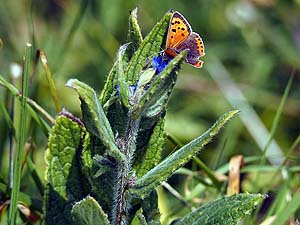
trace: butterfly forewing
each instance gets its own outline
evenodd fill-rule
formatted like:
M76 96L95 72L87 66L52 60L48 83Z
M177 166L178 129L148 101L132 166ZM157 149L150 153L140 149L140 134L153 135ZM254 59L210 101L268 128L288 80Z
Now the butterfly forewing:
M190 26L186 19L179 13L175 11L170 22L169 31L168 29L167 44L166 49L173 49L175 48L187 39L190 35L192 31Z

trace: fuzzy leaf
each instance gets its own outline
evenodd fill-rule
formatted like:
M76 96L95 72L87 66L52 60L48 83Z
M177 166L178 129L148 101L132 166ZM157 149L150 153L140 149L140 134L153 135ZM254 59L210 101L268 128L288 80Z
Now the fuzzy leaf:
M159 102L163 98L164 100L168 99L163 97L166 95L168 97L171 93L175 84L177 77L178 70L180 65L186 57L187 51L183 51L183 52L177 55L174 59L169 62L165 69L161 73L157 75L155 79L151 84L149 88L141 98L139 103L132 111L133 116L138 116L138 115L147 113L148 108L152 111L151 107ZM161 108L162 111L166 104L162 104L160 108Z
M46 223L51 225L69 224L70 204L74 201L82 199L88 193L89 189L86 185L85 178L81 172L80 163L78 159L80 152L82 141L85 135L86 131L81 123L69 114L64 115L60 115L56 120L55 124L52 129L50 135L48 145L46 152L46 164L47 162L46 178L48 182L45 195L45 211Z
M228 197L224 197L222 198L205 204L189 214L176 223L176 225L199 225L197 224L206 225L235 225L243 218L253 210L266 196L261 194L250 194L247 193L243 194L239 194Z
M108 102L111 97L115 87L114 88L115 83L116 69L116 62L115 62L112 67L108 75L104 86L100 95L100 96L99 100L102 106L106 103Z
M164 41L164 37L168 30L169 23L171 18L172 14L171 12L167 12L163 18L159 21L145 38L143 42L140 45L140 46L133 56L129 64L125 73L125 77L127 78L128 83L132 85L137 83L139 76L140 73L148 60L148 61L156 54L161 51Z
M91 185L93 181L92 178L94 174L93 173L93 165L94 163L93 158L92 151L90 148L91 142L89 133L86 133L85 138L83 142L83 146L81 154L82 170L82 171L88 180L90 185Z
M212 139L220 130L232 117L239 112L235 110L227 113L220 117L218 121L208 130L204 134L187 144L171 155L165 159L141 178L137 180L136 184L129 191L130 193L138 197L144 198L148 193L159 185L163 181L167 180L170 175L175 171L185 164L207 144L212 140Z
M143 40L143 39L140 28L138 24L137 17L137 13L138 9L136 8L130 12L129 22L128 41L132 44L128 47L128 51L130 54L131 57L134 53L139 47Z
M125 44L120 47L117 55L116 64L117 86L118 84L119 86L120 92L119 90L121 102L124 103L122 104L128 108L129 108L129 94L128 85L124 77L124 65L123 60L124 54L129 44Z
M272 224L273 225L282 225L287 224L290 218L292 218L295 213L299 210L300 204L300 196L299 192L295 192L290 201L286 202L284 200L285 207L280 210L276 213L276 217Z
M146 221L145 216L143 214L141 208L140 210L136 212L135 216L131 222L130 224L133 225L148 225Z
M161 215L158 208L158 198L156 190L153 190L148 197L145 198L142 202L142 208L143 214L147 223L153 225L159 225L160 223L160 217Z
M73 204L72 211L71 211L74 223L80 225L93 225L95 224L108 225L110 224L107 216L104 212L101 207L96 200L92 197L88 196L88 197L78 202L74 205Z
M113 200L113 193L116 172L113 166L116 162L109 158L103 156L102 150L104 147L97 137L87 134L83 144L81 159L82 165L82 170L88 179L89 183L91 187L90 194L92 196L100 203L103 210L108 214L111 212ZM101 173L98 172L101 170Z
M119 100L115 102L113 103L115 104L110 105L107 112L107 117L110 122L112 128L115 134L116 133L117 133L119 137L124 137L125 134L127 130L126 129L128 121L128 110Z
M163 147L164 141L164 134L163 136L164 128L164 117L161 117L157 123L155 125L144 131L140 131L140 132L137 143L137 147L135 155L135 158L133 166L136 173L137 177L141 177L145 174L151 169L155 166L156 166L159 161L161 157L161 152ZM140 124L143 125L143 123Z
M150 105L145 112L145 116L150 118L154 117L163 112L166 110L167 103L169 99L172 89L171 87L168 92L163 93L154 104ZM172 85L173 87L173 84Z
M107 149L107 154L111 156L120 161L124 160L125 158L124 154L120 152L118 148L115 143L114 135L111 128L110 124L107 118L99 101L95 92L92 88L76 79L72 79L67 82L66 86L70 87L75 89L79 95L81 101L81 105L84 123L88 131L98 137L103 143Z

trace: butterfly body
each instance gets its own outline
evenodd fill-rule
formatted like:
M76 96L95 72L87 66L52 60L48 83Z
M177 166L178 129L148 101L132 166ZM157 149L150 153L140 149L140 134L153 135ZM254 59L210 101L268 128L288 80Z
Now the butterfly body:
M203 61L199 60L199 58L205 55L204 49L204 45L200 35L195 32L193 32L191 27L187 20L180 13L176 11L173 15L171 19L168 31L167 37L166 48L164 52L165 56L172 59L178 54L186 49L190 49L186 57L186 62L194 66L199 68L203 66Z

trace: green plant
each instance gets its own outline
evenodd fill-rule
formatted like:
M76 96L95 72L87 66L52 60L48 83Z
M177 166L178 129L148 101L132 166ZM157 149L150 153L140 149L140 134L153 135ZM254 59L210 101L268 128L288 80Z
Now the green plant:
M238 111L231 111L221 116L213 126L203 134L161 161L161 154L164 142L164 120L167 104L176 81L178 72L187 52L182 52L169 62L165 69L159 75L148 61L161 50L172 13L168 12L162 19L143 40L137 21L136 10L132 10L129 21L130 26L128 38L129 44L122 45L117 54L115 63L108 76L104 89L99 98L92 88L76 79L69 80L67 86L73 88L78 94L81 102L82 122L64 109L57 117L49 138L46 159L48 166L46 173L47 184L44 201L44 207L46 224L160 224L160 218L155 188L169 177L198 153ZM235 224L253 209L266 196L259 194L240 194L230 197L226 197L204 204L175 223L177 224Z

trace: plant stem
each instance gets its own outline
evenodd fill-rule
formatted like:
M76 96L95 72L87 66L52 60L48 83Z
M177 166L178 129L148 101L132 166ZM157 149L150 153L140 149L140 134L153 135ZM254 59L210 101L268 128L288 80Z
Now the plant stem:
M126 216L130 200L126 194L126 190L128 186L131 174L130 174L132 166L132 161L134 150L135 152L136 145L135 145L138 132L139 125L140 123L140 119L135 120L131 118L131 113L129 113L129 121L127 127L127 131L125 136L119 140L119 147L126 157L126 160L119 163L118 166L118 174L116 183L115 198L115 202L114 200L115 205L113 211L113 220L114 220L112 224L119 225L127 224L126 221Z
M14 162L13 158L15 149L15 146L14 137L16 133L15 132L14 125L13 127L14 122L15 104L15 96L12 96L11 101L11 106L9 115L12 127L11 128L9 131L9 169L9 176L8 185L9 191L11 191L13 187L13 174ZM13 79L13 85L15 85L16 81L16 79Z
M24 153L26 134L26 117L27 115L26 98L28 94L28 85L29 69L32 46L31 44L27 44L26 49L24 63L23 75L22 80L22 87L21 106L20 119L19 132L17 142L17 146L14 157L13 178L13 184L12 182L13 188L11 194L11 200L9 214L9 224L11 225L16 224L17 207L18 203L20 185L21 177L21 171L22 161Z
M61 110L61 107L59 101L56 89L49 66L48 65L46 56L44 52L42 51L40 51L40 57L43 65L44 71L45 69L46 76L50 90L51 95L55 106L56 111L58 114Z

